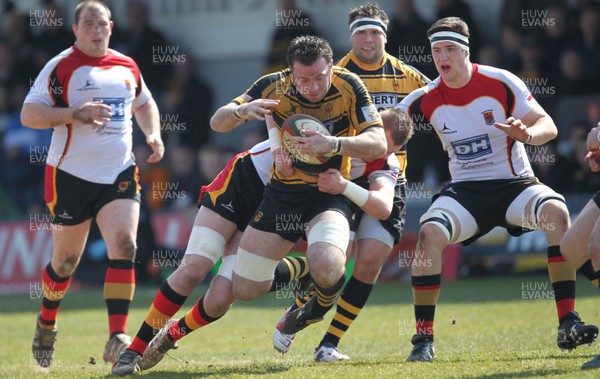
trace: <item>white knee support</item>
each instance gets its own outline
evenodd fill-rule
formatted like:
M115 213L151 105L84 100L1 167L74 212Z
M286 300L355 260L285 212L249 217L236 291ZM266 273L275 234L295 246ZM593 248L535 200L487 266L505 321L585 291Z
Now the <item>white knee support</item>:
M307 238L307 246L310 246L314 243L321 242L330 244L337 247L345 252L349 242L349 229L348 225L341 225L333 220L322 220L313 225L313 226L308 233Z
M436 208L428 210L419 220L421 226L427 223L433 224L439 227L449 241L452 241L456 232L456 226L453 219L451 215L442 209Z
M236 256L235 255L231 255L222 258L222 261L218 271L217 274L231 281L234 268L236 260Z
M566 201L563 196L553 191L548 190L535 194L531 200L531 209L529 217L527 221L524 226L535 230L540 229L539 222L542 208L545 203L550 200L557 200L563 203Z
M189 239L187 248L185 253L202 256L207 258L213 262L213 264L217 262L219 258L223 255L225 244L225 239L221 234L209 228L201 226L194 226Z
M279 261L263 257L240 248L238 249L234 267L234 272L238 275L249 280L260 282L271 280L274 276L275 269Z

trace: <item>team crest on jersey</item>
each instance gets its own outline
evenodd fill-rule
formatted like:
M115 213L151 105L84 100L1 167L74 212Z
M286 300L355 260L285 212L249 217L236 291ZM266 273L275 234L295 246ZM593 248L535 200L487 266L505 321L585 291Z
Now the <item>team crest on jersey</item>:
M254 222L259 222L262 218L263 217L263 213L262 211L258 211L255 215L254 218Z
M118 192L120 193L124 193L128 188L130 184L130 181L120 181L118 185Z
M393 81L393 90L396 92L400 91L399 90L399 83L395 78Z
M493 113L493 110L487 110L483 112L482 113L486 125L492 125L496 122L495 121Z
M331 117L333 113L333 105L330 103L329 102L326 106L326 107L325 111L328 117Z
M130 80L126 79L124 81L125 86L128 91L132 88Z

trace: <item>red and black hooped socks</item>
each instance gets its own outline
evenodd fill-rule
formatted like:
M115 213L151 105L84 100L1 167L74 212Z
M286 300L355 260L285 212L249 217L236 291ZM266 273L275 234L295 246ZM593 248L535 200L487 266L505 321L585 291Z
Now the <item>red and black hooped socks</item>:
M427 335L434 335L433 331L435 311L439 296L441 281L441 274L435 274L437 275L417 276L411 276L413 293L415 320L416 318L416 334Z
M134 262L130 260L109 260L104 283L104 296L108 312L110 336L120 333L125 333L127 325L128 317L129 307L134 295L135 287L135 277Z
M71 281L72 276L64 277L60 277L53 269L49 262L43 272L42 279L42 289L43 295L42 306L39 321L41 329L53 330L56 326L56 320L59 309L60 303L66 293Z
M170 318L174 316L181 308L187 297L179 294L172 289L166 280L165 280L157 292L143 323L129 348L130 349L142 355L151 340Z
M558 316L559 321L571 311L574 310L575 304L576 280L576 271L565 259L561 254L559 246L549 246L547 250L548 270L550 281L553 287Z
M189 312L176 323L172 324L169 330L169 335L174 342L182 338L186 335L221 318L223 316L216 317L212 317L207 314L204 305L204 297L203 295Z

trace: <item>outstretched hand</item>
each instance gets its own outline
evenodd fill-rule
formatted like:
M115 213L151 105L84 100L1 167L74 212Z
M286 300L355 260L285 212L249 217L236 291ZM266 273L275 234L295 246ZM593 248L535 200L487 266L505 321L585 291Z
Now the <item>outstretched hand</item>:
M251 119L256 119L264 122L265 116L271 114L271 109L275 107L279 104L279 100L263 99L258 99L241 105L238 110L239 114L242 118L246 120Z

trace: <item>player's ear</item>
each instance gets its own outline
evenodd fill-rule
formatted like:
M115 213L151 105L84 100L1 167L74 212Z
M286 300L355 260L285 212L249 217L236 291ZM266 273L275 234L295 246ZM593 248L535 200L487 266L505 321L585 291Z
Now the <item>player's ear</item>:
M113 20L110 20L109 25L109 30L111 33L112 35L112 29L113 31L114 24Z

